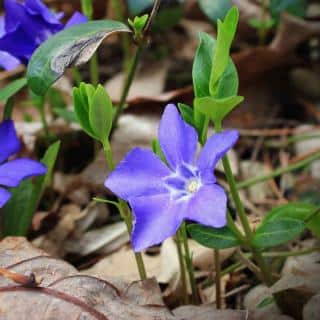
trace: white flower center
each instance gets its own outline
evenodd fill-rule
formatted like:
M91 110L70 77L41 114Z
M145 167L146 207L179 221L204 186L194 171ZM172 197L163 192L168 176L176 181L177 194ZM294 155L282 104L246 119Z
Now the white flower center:
M187 182L186 187L187 192L192 193L196 193L199 189L201 185L200 181L197 179L192 179Z

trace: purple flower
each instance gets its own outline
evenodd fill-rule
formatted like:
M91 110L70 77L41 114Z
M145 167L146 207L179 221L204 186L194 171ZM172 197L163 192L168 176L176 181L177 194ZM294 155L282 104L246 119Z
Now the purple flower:
M191 220L207 226L218 228L225 226L227 222L226 217L226 208L227 198L223 189L217 184L213 171L218 162L224 155L236 142L238 138L238 132L233 130L211 135L195 162L195 157L197 146L197 134L195 129L183 121L179 113L174 105L167 105L161 120L158 133L160 145L169 166L167 166L151 151L140 148L136 148L127 154L125 158L110 175L105 182L105 186L121 198L128 201L133 210L135 219L132 237L132 243L135 251L140 251L152 245L160 243L167 238L175 234L184 219Z
M4 0L5 16L0 18L0 66L7 70L13 69L21 63L27 64L28 61L37 47L52 35L67 27L87 21L87 18L78 12L73 15L65 26L60 21L63 16L60 12L56 14L52 12L43 4L41 0L26 0L23 2L15 0Z
M0 208L2 208L11 196L10 192L2 187L17 187L23 179L33 176L42 175L47 172L47 168L42 164L36 161L31 160L22 158L9 161L5 162L8 158L19 151L21 146L20 142L17 137L13 122L10 120L4 120L0 125Z

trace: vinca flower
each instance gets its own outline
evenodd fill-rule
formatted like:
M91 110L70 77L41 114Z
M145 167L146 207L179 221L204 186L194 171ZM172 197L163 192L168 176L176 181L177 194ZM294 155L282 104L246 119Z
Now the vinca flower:
M26 64L38 46L54 34L65 28L81 23L88 21L86 17L77 11L65 25L60 21L63 17L63 13L53 13L43 4L41 0L26 0L22 2L15 0L4 0L5 16L0 18L0 66L7 70L13 69L21 63Z
M17 187L21 181L27 178L32 176L36 176L46 174L47 170L46 166L36 161L28 159L22 158L9 161L5 161L10 157L19 151L21 146L20 142L17 137L13 122L10 120L4 120L0 125L0 208L2 208L10 198L11 196L10 192L6 188Z
M167 238L175 234L181 224L185 220L191 220L207 226L218 228L225 226L227 222L226 213L227 198L224 190L217 184L213 171L218 162L224 155L236 142L238 138L238 132L233 130L215 134L210 137L201 151L197 160L195 158L197 147L197 134L195 129L183 121L178 111L174 105L167 105L161 120L158 133L160 145L168 164L163 163L152 151L141 148L136 148L129 152L107 179L104 184L119 197L129 202L134 214L134 224L132 236L133 249L137 252L151 246L162 242Z

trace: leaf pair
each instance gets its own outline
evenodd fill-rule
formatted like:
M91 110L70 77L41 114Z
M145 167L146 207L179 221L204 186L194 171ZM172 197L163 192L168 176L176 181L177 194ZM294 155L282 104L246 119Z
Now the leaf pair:
M88 135L104 144L109 140L109 137L112 126L114 111L112 102L104 87L100 85L96 88L92 84L81 83L78 88L76 86L73 90L73 97L75 112L79 122L82 128Z
M205 118L211 119L214 123L220 123L244 98L237 96L239 84L237 71L230 57L230 48L235 35L239 17L239 13L237 7L232 7L227 14L224 21L218 20L218 32L217 41L205 33L200 33L200 43L195 56L193 67L193 80L195 95L194 105L195 111L195 125L199 132L202 132Z
M292 203L281 206L274 209L269 212L260 224L256 230L252 241L252 245L259 250L263 250L287 243L295 238L308 227L317 237L320 237L320 214L317 214L317 208L312 205L304 203ZM190 234L194 240L207 247L218 249L224 249L234 247L241 244L229 226L219 229L193 224L187 228Z

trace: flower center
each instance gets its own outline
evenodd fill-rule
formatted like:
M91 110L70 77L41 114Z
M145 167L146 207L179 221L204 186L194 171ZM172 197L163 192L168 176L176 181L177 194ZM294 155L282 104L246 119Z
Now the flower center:
M186 164L182 164L175 172L168 176L164 180L165 186L171 194L172 198L177 199L184 199L189 197L195 193L199 190L202 184L199 173L197 168Z
M193 179L189 180L186 184L186 191L189 193L196 193L199 189L201 185L200 181L197 179Z

